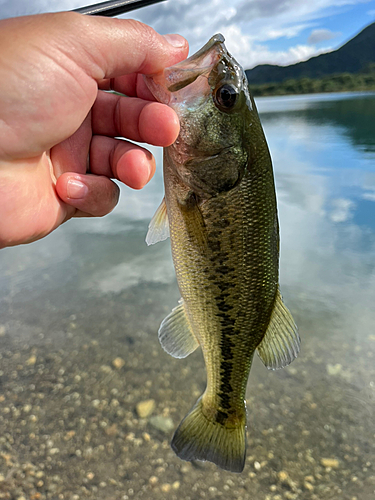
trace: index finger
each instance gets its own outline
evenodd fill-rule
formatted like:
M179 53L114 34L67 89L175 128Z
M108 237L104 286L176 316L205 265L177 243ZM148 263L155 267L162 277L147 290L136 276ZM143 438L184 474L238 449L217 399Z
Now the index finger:
M124 94L129 97L139 97L142 99L152 101L157 101L153 95L148 88L141 74L137 74L125 75L115 78L103 80L97 84L100 90L110 90L118 92Z

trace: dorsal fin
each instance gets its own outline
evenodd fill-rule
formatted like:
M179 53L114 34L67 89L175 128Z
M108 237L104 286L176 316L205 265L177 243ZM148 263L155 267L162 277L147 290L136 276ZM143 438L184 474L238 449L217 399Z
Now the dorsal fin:
M156 211L150 222L148 230L146 237L146 241L147 245L151 245L156 243L160 241L166 240L169 236L169 224L165 198L163 198L162 202Z
M298 355L300 348L300 338L298 334L297 327L289 311L284 304L278 288L274 307L266 333L262 341L258 347L257 351L261 359L267 368L275 370L289 365Z
M199 346L198 340L194 334L185 310L183 299L180 299L178 306L174 308L168 316L161 323L158 333L159 340L163 348L167 353L176 358L185 358Z

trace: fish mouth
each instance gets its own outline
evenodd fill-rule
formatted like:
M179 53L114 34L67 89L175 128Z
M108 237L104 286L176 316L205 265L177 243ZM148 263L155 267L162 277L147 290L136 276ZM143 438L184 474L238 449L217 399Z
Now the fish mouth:
M223 45L225 40L222 34L216 34L198 51L186 60L164 70L164 77L167 83L166 87L171 92L175 92L182 89L196 80L200 76L211 72L212 68L218 63L221 57Z
M187 87L198 80L197 85L194 85L194 94L201 98L205 97L210 93L211 89L209 82L209 77L212 71L218 64L224 55L229 55L224 44L225 39L222 34L216 34L199 50L187 59L173 66L166 68L161 72L150 76L145 76L145 81L147 86L153 95L159 102L167 104L171 106L183 103L191 92L191 88L186 90Z

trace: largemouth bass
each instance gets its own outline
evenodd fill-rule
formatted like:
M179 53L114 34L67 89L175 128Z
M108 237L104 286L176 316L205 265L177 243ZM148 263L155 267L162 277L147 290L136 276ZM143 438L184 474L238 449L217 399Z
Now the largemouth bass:
M256 350L267 368L276 369L288 365L298 354L300 341L293 318L283 303L278 287L279 261L279 230L272 164L268 148L253 98L250 94L245 72L225 48L223 35L214 36L202 49L188 59L151 77L146 77L146 83L157 100L171 106L179 116L181 127L179 136L173 145L164 149L164 171L165 197L152 220L146 240L150 245L164 239L170 234L174 265L182 298L177 306L163 321L159 330L159 339L164 350L176 358L184 358L201 345L207 372L207 385L204 393L176 430L171 445L178 456L185 460L208 460L229 471L241 472L244 466L246 451L246 421L245 392L253 357Z

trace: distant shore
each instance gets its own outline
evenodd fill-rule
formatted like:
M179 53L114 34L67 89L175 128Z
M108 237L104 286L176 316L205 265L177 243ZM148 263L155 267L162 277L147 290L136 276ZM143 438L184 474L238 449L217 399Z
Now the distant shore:
M328 76L318 79L307 78L295 79L290 79L280 83L274 83L254 84L249 83L250 90L254 96L272 96L285 95L304 94L353 91L375 91L375 71L372 67L370 72L356 74L346 73Z

